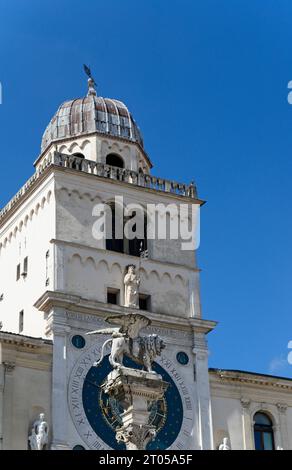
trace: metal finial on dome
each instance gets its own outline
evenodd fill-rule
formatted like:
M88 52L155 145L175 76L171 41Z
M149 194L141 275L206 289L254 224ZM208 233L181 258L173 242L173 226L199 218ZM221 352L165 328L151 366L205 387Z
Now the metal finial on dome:
M96 96L97 95L95 87L96 87L96 84L91 72L90 68L86 65L84 63L83 67L86 74L89 78L88 79L88 91L87 96L94 95Z

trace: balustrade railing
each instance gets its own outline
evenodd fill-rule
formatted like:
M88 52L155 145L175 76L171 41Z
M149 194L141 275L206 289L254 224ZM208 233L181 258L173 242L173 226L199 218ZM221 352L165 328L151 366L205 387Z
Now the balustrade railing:
M197 192L195 184L193 182L189 185L171 180L169 180L147 174L141 171L137 172L132 170L111 166L106 164L85 159L77 156L64 154L55 151L52 157L48 158L40 165L35 173L0 212L0 221L5 215L27 191L49 166L53 165L72 169L95 175L99 177L111 179L159 191L171 193L181 196L193 198L197 198Z
M106 164L85 159L77 156L62 154L56 152L54 156L54 165L62 166L93 174L100 177L108 178L156 190L158 191L169 192L179 195L193 198L197 198L197 190L193 182L189 185L171 180L169 180L154 176L141 172L137 172L132 170L111 166Z

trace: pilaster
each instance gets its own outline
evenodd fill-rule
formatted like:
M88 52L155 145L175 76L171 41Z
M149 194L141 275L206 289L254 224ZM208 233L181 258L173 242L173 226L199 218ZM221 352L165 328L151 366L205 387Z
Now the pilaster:
M71 329L66 325L65 312L62 308L55 308L52 314L52 322L51 327L53 335L53 362L52 385L52 440L51 449L56 450L70 450L66 439L68 435L67 431L68 421L67 388L67 384L66 380L67 374L66 372L67 364L66 358L67 354L67 336Z
M280 442L281 443L277 444L285 450L289 450L289 440L287 424L287 418L286 413L287 409L287 405L282 403L278 403L277 405L279 420L279 434Z
M250 406L251 402L249 398L245 397L241 397L240 402L241 400L242 410L242 423L243 445L243 449L246 450L253 450L254 448L253 431L253 424L251 418L250 410Z
M206 450L213 449L213 435L211 409L210 388L209 382L208 359L208 350L204 333L194 333L195 345L193 349L196 375L196 386L198 405L199 441L201 449Z
M15 362L11 361L4 361L3 364L4 369L3 397L3 401L5 404L5 408L3 408L3 416L2 420L3 426L2 432L5 428L5 433L3 432L2 449L13 449L13 432L12 434L13 426L13 400L14 380L14 376Z

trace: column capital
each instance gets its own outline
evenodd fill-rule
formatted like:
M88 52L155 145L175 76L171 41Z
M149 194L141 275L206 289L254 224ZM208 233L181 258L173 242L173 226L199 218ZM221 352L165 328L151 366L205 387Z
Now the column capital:
M283 403L277 403L277 405L276 405L278 409L279 412L281 413L285 413L288 407L288 405Z
M241 397L240 400L241 404L244 409L249 409L251 401L249 398L245 397Z
M117 430L116 437L118 443L122 442L126 444L127 450L145 450L148 443L155 439L157 433L155 427L150 425L140 425L131 423L127 425L124 425Z

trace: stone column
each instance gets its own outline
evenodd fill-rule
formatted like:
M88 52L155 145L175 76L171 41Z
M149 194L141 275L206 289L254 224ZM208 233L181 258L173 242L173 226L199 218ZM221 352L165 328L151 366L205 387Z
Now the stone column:
M209 381L208 358L208 351L204 333L195 333L195 346L193 350L196 375L196 385L198 405L199 442L200 444L201 450L208 450L213 449L213 432L211 408L210 389Z
M106 393L116 398L121 405L124 411L121 416L123 425L116 430L116 438L118 442L124 442L126 446L127 450L145 450L148 443L156 437L156 428L149 422L151 411L148 406L153 402L157 401L163 397L164 393L168 386L168 384L162 380L161 376L155 373L122 367L115 370L108 375L102 387Z
M66 440L68 434L67 430L68 422L67 388L67 367L66 362L67 346L66 341L70 328L64 323L60 323L64 313L62 309L54 309L52 329L53 333L53 359L52 382L52 442L51 449L56 450L70 450Z
M3 400L4 404L3 411L3 416L2 420L3 426L3 439L2 443L3 449L13 449L13 400L14 376L15 362L5 361L3 362L4 370L4 379Z
M240 401L241 401L242 409L242 423L243 445L243 449L246 450L253 450L254 448L253 427L253 423L251 419L250 410L250 399L245 397L242 397Z
M278 403L277 406L279 418L279 434L280 442L275 442L276 447L279 446L283 448L285 450L289 450L289 440L287 424L287 416L286 418L287 405L282 403Z

